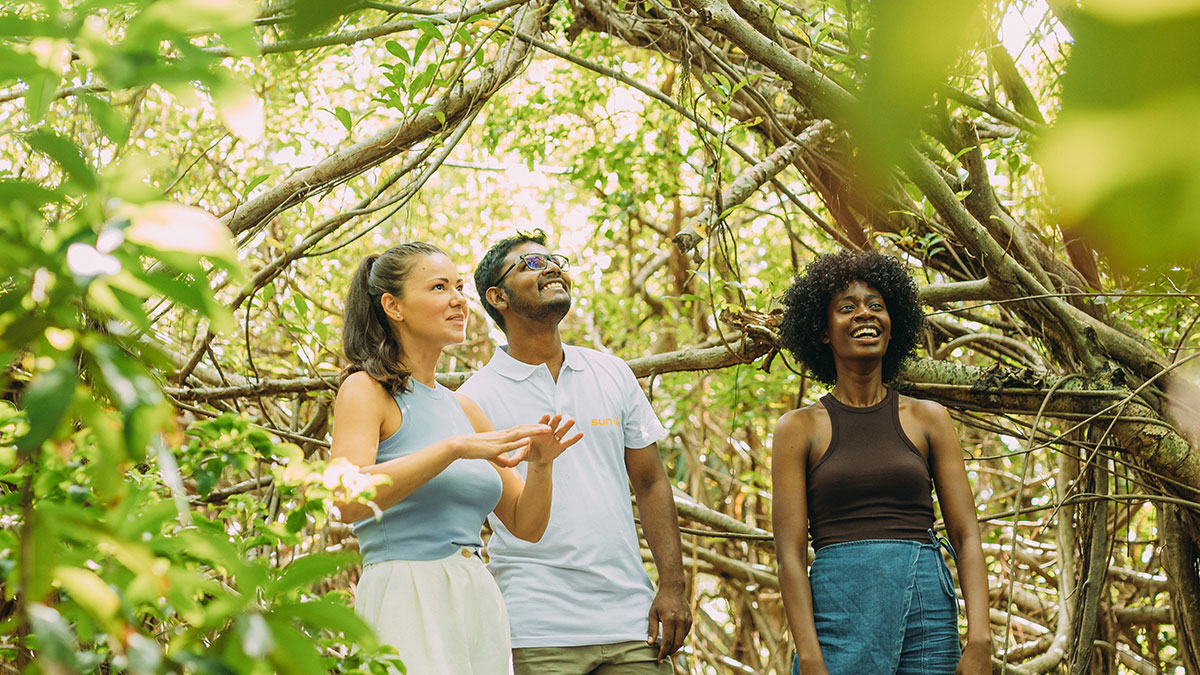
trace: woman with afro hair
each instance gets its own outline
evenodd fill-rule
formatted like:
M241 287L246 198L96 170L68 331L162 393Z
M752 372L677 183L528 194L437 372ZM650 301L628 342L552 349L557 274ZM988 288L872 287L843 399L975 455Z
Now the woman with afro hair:
M774 526L783 601L797 651L792 674L871 675L933 673L983 674L991 671L987 579L974 502L956 431L943 405L902 396L887 386L915 347L924 321L915 284L898 260L876 252L844 252L817 258L787 291L781 332L784 344L819 380L833 387L818 403L784 413L775 427L773 444ZM940 549L956 558L966 609L968 638L960 649L953 581ZM949 541L935 536L932 491L936 491ZM816 553L810 570L807 557L809 536Z

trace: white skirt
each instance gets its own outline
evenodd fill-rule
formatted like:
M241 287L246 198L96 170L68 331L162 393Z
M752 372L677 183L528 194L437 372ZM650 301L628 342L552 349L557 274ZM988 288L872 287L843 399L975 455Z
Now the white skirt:
M512 673L509 619L498 587L480 559L466 547L448 558L430 561L387 561L366 566L355 591L355 611L376 633L381 642L396 647L409 675L508 675Z

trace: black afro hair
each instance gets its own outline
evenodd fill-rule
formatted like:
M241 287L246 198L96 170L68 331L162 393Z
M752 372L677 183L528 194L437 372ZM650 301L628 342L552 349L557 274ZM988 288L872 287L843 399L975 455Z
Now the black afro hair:
M891 339L882 364L882 379L886 384L895 378L905 360L915 349L924 321L916 285L901 262L893 257L873 251L860 252L844 251L838 253L821 256L807 266L804 274L796 277L783 298L785 309L780 329L782 343L800 362L807 366L814 378L827 384L835 384L837 374L831 348L822 341L827 325L828 306L833 296L854 282L861 281L876 289L883 297L891 322Z

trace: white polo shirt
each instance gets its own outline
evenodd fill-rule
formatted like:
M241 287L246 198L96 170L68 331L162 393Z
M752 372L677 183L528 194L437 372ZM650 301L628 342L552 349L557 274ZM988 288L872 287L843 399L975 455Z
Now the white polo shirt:
M479 404L496 429L537 422L545 414L561 414L576 420L576 427L585 437L555 460L552 508L548 527L540 542L530 543L513 536L493 514L488 517L494 533L488 545L490 569L502 591L510 618L514 648L594 645L646 639L649 608L655 593L641 560L624 457L626 448L644 448L667 436L629 366L619 358L590 349L564 345L564 363L556 383L544 363L536 366L517 361L502 348L458 390ZM527 465L522 463L518 468L524 475Z

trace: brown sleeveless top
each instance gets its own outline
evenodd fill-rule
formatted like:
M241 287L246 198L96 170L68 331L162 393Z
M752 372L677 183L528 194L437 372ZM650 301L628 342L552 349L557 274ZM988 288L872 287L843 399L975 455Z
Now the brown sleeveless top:
M866 408L848 407L829 394L819 399L829 413L832 430L830 445L823 456L807 473L807 505L810 533L814 549L837 543L869 539L897 539L929 542L928 529L934 525L934 511L931 493L932 481L928 464L902 430L898 410L899 395L890 388L882 402Z

